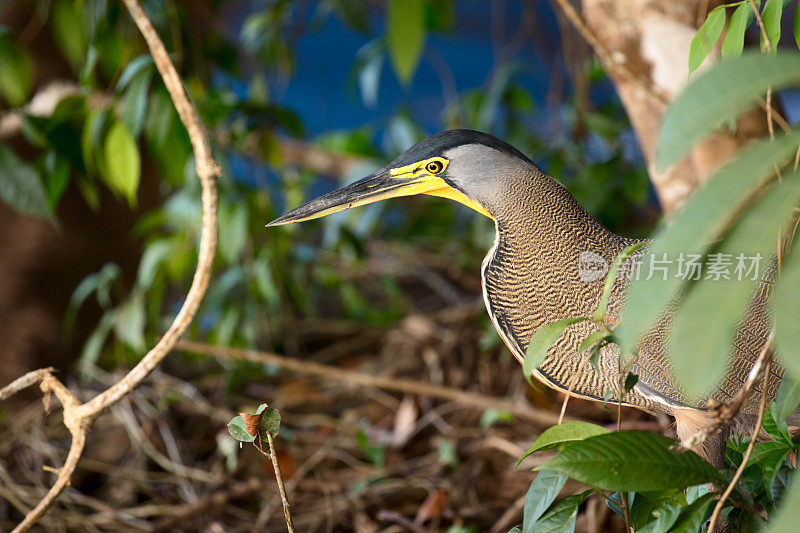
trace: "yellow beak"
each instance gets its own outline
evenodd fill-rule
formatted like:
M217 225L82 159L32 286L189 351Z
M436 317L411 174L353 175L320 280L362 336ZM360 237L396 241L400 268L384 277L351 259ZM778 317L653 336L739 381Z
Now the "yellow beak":
M389 168L384 168L371 175L349 185L326 194L297 207L268 224L267 227L289 224L318 218L355 207L395 197L424 194L449 198L467 206L492 219L490 214L479 204L451 186L438 176L409 172L401 174L393 173Z

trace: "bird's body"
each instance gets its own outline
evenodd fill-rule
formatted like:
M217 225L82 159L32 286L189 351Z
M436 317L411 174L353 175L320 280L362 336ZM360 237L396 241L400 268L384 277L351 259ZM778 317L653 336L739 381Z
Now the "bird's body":
M609 265L624 248L638 241L614 235L593 219L564 187L538 169L535 164L517 150L487 134L468 130L454 130L437 134L416 145L374 175L311 202L277 219L272 225L304 220L392 196L423 193L452 198L494 219L496 230L495 242L482 263L483 297L493 324L515 357L521 362L533 334L544 325L567 317L590 316L596 309L603 290L604 278L586 282L579 271L580 254L588 253ZM619 350L613 343L602 348L596 368L577 352L581 343L597 326L590 322L582 322L569 326L549 350L544 362L534 372L534 376L549 386L572 395L598 401L620 401ZM649 334L640 341L638 358L630 371L638 375L638 383L621 399L623 404L675 416L679 434L683 439L706 422L703 402L689 402L682 393L670 369L665 339L672 318L668 312ZM740 390L769 334L767 305L771 284L768 278L755 296L739 330L729 368L718 388L708 396L723 401ZM608 305L607 317L614 323L620 315L626 280L617 278ZM768 393L772 396L784 372L774 364ZM744 408L750 413L758 401L757 393Z

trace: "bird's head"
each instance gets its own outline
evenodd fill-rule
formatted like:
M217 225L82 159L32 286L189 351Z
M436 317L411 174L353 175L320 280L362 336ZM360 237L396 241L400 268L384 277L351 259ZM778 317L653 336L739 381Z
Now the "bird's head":
M274 226L310 220L355 207L394 197L423 194L445 197L461 203L493 219L493 206L501 204L509 186L508 180L523 170L536 167L526 156L511 146L486 133L464 129L445 131L432 136L411 147L386 166L372 174L349 185L314 199L292 210L267 225Z

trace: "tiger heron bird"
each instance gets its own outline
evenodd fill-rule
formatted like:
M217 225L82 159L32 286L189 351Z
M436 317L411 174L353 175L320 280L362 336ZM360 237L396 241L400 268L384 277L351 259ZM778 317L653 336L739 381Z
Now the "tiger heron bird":
M470 130L452 130L436 134L416 144L376 173L304 204L271 222L268 227L308 220L393 197L421 194L445 197L461 203L492 219L496 227L495 241L482 264L482 288L486 308L497 331L515 357L522 363L530 339L540 326L568 317L589 316L595 311L605 283L602 277L590 284L582 280L578 269L581 252L591 252L609 264L624 248L639 241L614 235L591 217L562 185L541 171L529 158L513 147L488 134ZM650 334L640 340L638 360L632 370L640 379L623 398L622 405L673 415L679 437L684 440L711 421L703 403L688 401L671 374L665 340L671 317L667 314ZM618 347L612 344L602 348L597 366L582 364L577 347L597 327L589 321L569 326L548 352L543 364L532 371L536 378L556 390L585 399L617 402L620 394ZM722 402L743 385L770 331L768 312L769 283L764 284L754 299L739 330L728 369L719 387L710 396ZM726 437L724 431L695 450L721 468ZM606 316L618 322L626 281L620 278L614 284ZM744 406L741 417L753 416L761 394L758 390ZM783 371L774 364L768 396L773 396Z

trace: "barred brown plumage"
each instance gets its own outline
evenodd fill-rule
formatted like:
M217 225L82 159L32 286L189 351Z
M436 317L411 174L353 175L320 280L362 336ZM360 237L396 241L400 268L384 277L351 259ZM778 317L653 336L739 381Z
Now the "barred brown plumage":
M298 207L268 225L280 225L306 220L391 197L419 193L448 197L469 206L495 220L496 238L482 265L483 297L493 324L514 356L521 362L533 334L543 325L570 317L593 315L603 290L603 278L586 282L579 273L579 257L586 252L609 265L624 248L638 241L617 236L595 221L563 186L542 171L520 151L490 135L470 130L449 130L423 140L371 176ZM775 268L773 264L762 279L736 334L728 368L718 387L699 400L687 400L670 368L666 339L672 316L669 311L639 343L639 353L631 371L638 375L638 382L622 397L622 404L675 416L679 436L683 441L709 421L704 407L706 398L724 401L741 389L770 333L768 305ZM619 348L611 343L601 349L597 367L583 362L577 351L582 341L598 327L586 320L569 326L550 348L543 363L533 373L546 384L565 393L593 400L620 401ZM619 320L627 281L620 277L615 281L606 315L612 323ZM721 467L725 431L698 451ZM767 394L774 396L784 369L773 364ZM752 415L762 395L757 390L743 408L741 417Z

